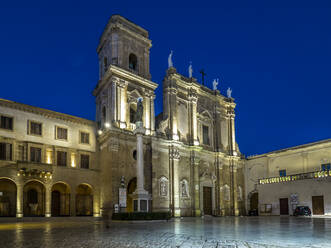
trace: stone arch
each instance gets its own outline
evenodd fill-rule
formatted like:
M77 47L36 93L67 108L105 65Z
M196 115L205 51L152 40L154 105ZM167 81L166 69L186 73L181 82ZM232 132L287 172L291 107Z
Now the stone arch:
M17 186L14 180L4 177L0 179L0 216L8 217L11 216L15 216L16 214L16 208L17 190Z
M70 214L70 195L71 191L70 187L67 183L60 181L55 183L54 183L51 189L51 212L52 216L69 216Z
M79 216L92 216L93 214L93 189L91 185L86 183L81 183L83 184L79 184L76 189L76 215Z
M127 189L127 212L133 212L134 208L133 203L133 193L135 192L137 185L137 178L135 177L128 182Z
M26 182L23 188L23 212L24 216L44 216L45 214L45 187L43 183L38 180L33 179Z

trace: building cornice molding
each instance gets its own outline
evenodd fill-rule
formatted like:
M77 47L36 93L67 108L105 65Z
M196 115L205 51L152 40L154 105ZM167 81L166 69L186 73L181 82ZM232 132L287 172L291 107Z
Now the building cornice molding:
M94 121L66 114L50 110L37 107L12 101L4 99L0 99L0 106L6 107L18 110L35 114L43 116L47 118L52 118L61 120L80 124L84 125L95 126L95 122Z

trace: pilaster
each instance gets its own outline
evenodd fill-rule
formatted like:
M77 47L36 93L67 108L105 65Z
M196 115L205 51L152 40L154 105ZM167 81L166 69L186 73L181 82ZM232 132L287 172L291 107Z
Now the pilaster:
M23 184L24 183L20 182L16 184L17 188L17 192L16 207L17 208L16 211L16 217L18 218L22 218L23 216Z
M49 184L48 183L45 187L45 217L51 217L51 185Z
M181 216L180 209L180 196L179 177L179 163L180 157L179 150L175 147L171 146L173 147L170 147L170 151L169 156L170 154L170 160L172 164L173 174L172 172L173 178L172 186L173 210L173 216L175 217L179 217Z

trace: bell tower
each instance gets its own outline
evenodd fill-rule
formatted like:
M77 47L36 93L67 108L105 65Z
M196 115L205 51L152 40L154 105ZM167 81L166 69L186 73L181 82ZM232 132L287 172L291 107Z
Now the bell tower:
M142 77L148 79L152 78L149 71L149 51L151 47L151 40L149 40L149 36L146 30L118 15L113 15L107 25L101 37L97 50L99 61L99 77L102 79L110 65L115 65Z
M99 64L99 81L93 93L96 98L96 119L99 130L116 128L125 129L131 131L135 130L135 121L134 119L138 98L142 98L144 110L143 117L143 124L147 134L155 134L154 100L155 96L154 91L157 87L156 83L150 81L151 77L149 67L149 51L151 47L148 31L119 15L112 15L103 32L97 49Z

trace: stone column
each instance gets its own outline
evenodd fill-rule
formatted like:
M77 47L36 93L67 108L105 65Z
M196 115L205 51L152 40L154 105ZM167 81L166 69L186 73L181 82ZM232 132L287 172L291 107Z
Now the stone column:
M170 89L169 88L170 94L169 101L170 109L171 123L172 135L172 139L175 140L179 140L178 132L177 117L177 90L175 86L173 84Z
M45 217L51 217L51 184L50 186L49 184L45 186Z
M99 196L99 192L96 190L94 190L93 195L93 217L100 217L100 207Z
M195 91L193 90L191 90L191 92L189 94L191 117L190 115L191 121L191 129L192 144L195 145L199 145L198 137L197 134L198 130L197 123L197 95Z
M193 152L193 154L191 156L191 165L193 168L193 177L194 191L192 192L193 204L193 208L194 213L193 213L195 217L201 216L200 201L200 183L199 168L200 158L198 157L197 156L195 152Z
M146 130L146 135L150 135L151 131L151 125L150 127L151 121L150 116L151 118L150 105L150 96L148 93L144 98L144 116L145 122L144 122Z
M237 178L237 166L233 164L232 167L233 165L233 200L234 214L235 216L239 216L238 200L237 189L238 191ZM234 163L234 161L231 162Z
M224 216L225 214L225 209L224 192L224 185L223 187L224 178L223 180L224 175L223 164L220 164L219 167L219 175L220 173L219 178L220 181L219 186L219 191L220 207L220 212L221 216Z
M111 105L112 103L111 110L112 115L111 119L112 117L113 122L117 122L118 121L117 114L118 110L116 109L118 109L117 102L118 104L117 99L117 84L116 80L113 80L112 83L112 90L111 88L112 94L112 98Z
M23 216L23 183L17 183L17 197L16 208L17 206L16 213L16 217L18 218L22 218Z
M134 193L133 200L138 202L137 203L137 207L136 211L141 212L147 212L149 208L148 203L150 199L150 197L148 193L144 188L144 159L143 148L144 150L143 143L143 136L145 133L145 129L142 122L136 122L136 128L133 133L137 136L137 163L136 167L137 179L137 187L135 192Z
M127 84L125 81L121 81L119 85L120 95L120 128L124 129L125 127L126 129L126 120L127 102L127 92L126 88Z
M235 116L233 108L231 108L229 112L230 122L230 137L231 151L231 155L237 156L236 147L235 130L235 121L234 123Z
M155 96L153 93L150 97L150 107L151 123L151 135L154 135L155 133L155 115L154 102Z
M179 165L180 155L178 149L174 147L172 147L170 151L170 159L173 165L173 206L174 214L173 212L174 217L179 217L181 216L180 209L180 194L179 175Z

